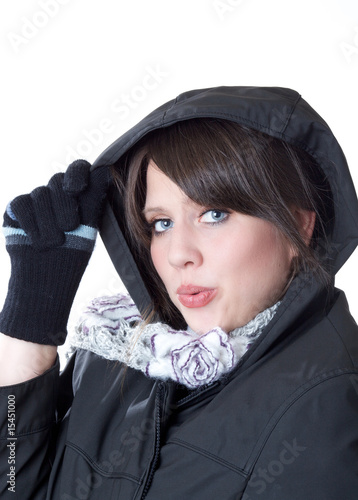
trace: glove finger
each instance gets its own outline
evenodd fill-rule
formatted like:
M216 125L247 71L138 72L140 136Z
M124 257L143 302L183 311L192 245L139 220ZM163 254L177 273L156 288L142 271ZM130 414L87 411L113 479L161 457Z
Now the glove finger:
M101 217L105 199L112 180L109 166L96 168L90 174L89 186L86 191L81 196L79 206L81 220L83 224L98 228L99 221Z
M39 249L53 248L54 247L61 246L65 241L65 234L57 227L56 217L53 211L50 188L43 186L35 189L31 194L38 229L39 239L33 242L33 245Z
M87 188L89 181L91 164L88 161L80 159L81 160L76 160L70 164L66 171L64 176L63 187L64 191L72 195L77 196Z
M58 228L62 231L71 231L77 228L80 224L80 220L77 201L75 197L66 193L63 188L64 176L66 175L62 173L58 173L53 176L47 184L51 194L52 206L54 210Z
M11 219L14 220L13 216L17 222L19 227L28 235L32 243L39 240L39 230L37 225L36 218L34 212L34 207L32 198L30 194L25 194L17 197L10 203L11 209L11 217L7 210L8 219L3 219L11 223Z
M3 217L3 226L5 227L20 228L20 226L12 210L11 206L11 202L9 202L6 208L6 210Z

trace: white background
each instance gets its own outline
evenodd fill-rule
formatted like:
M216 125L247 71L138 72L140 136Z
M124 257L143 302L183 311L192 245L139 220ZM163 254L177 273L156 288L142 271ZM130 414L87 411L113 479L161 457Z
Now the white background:
M55 172L62 170L77 156L93 161L108 145L150 111L183 91L219 85L251 85L284 86L296 89L328 122L346 154L356 186L358 182L357 122L358 118L358 3L354 0L182 0L177 2L165 0L18 0L0 3L1 123L0 211L14 197L46 183ZM96 250L80 287L71 316L71 325L75 320L82 305L94 296L114 293L122 287L99 240ZM358 296L356 289L358 269L357 251L337 277L337 285L346 291L353 314L358 318ZM9 259L2 239L0 243L0 304L4 301L10 270Z

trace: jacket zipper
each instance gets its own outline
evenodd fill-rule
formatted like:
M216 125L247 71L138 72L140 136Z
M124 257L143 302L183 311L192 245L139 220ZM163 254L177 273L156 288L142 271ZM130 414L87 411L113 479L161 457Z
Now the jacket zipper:
M153 479L156 468L158 463L161 445L161 429L162 409L164 386L164 382L159 382L157 392L155 406L156 406L155 421L155 446L154 455L151 464L150 468L141 498L141 500L145 499Z

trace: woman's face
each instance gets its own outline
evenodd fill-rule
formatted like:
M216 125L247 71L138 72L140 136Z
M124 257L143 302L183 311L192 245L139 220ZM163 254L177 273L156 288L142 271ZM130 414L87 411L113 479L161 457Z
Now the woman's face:
M202 334L217 326L228 332L247 323L260 312L275 303L279 298L289 279L293 249L273 224L258 218L231 211L225 212L218 210L214 206L204 207L193 202L162 172L151 162L148 167L147 180L147 194L144 212L146 219L152 226L151 255L155 267L167 290L172 301L181 312L187 323L197 333Z

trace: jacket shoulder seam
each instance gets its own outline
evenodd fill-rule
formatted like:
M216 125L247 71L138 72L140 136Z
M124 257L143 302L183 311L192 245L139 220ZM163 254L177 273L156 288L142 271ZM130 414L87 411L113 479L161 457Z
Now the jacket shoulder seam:
M340 333L338 329L332 320L328 315L327 318L327 319L331 325L340 341L348 357L351 362L352 366L353 369L355 365L352 358Z
M250 475L265 446L268 440L274 430L279 424L284 415L289 411L294 404L300 400L303 396L324 383L338 377L358 374L358 370L350 368L338 368L327 372L321 373L300 386L283 402L272 416L264 428L259 437L254 448L247 461L247 469L250 470Z

